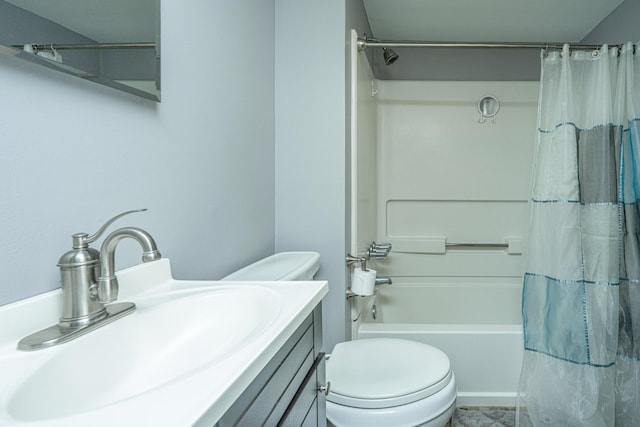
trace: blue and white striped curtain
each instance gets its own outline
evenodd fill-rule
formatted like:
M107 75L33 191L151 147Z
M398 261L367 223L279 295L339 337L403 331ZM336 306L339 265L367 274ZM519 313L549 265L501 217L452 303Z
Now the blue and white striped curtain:
M604 426L640 427L640 238L640 50L628 43L620 48L601 47L598 51L572 51L566 44L561 52L543 54L536 151L533 175L529 251L523 289L523 317L525 352L518 404L519 425L595 427Z

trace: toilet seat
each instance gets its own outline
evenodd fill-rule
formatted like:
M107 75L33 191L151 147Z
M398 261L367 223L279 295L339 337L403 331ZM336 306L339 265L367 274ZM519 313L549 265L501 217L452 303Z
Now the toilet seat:
M432 346L409 340L385 338L376 338L351 341L337 344L327 361L327 380L332 384L326 400L336 404L356 408L370 409L387 408L405 405L424 399L441 391L451 383L453 376L449 359L444 352Z

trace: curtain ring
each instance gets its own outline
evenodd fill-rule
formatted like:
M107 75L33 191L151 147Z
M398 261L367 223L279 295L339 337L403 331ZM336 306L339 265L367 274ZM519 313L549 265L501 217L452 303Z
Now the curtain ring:
M601 53L599 49L594 49L596 50L593 50L591 54L592 58L597 58L599 57Z

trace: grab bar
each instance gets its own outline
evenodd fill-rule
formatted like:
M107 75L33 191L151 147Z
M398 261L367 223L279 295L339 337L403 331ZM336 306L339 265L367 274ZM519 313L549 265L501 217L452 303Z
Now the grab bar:
M457 251L466 249L479 251L498 251L502 250L511 255L518 255L522 254L523 248L523 238L519 236L513 236L505 237L503 242L489 243L465 242L447 242L447 237L441 236L434 236L430 237L408 238L401 238L389 239L394 246L394 252L401 253L430 254L438 254L443 255L450 250Z
M505 249L509 248L509 243L446 243L445 246L447 248L451 248L470 247L482 249Z

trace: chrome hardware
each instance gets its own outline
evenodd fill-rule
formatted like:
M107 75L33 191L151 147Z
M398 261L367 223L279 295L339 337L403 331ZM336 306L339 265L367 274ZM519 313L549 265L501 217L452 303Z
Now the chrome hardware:
M330 382L327 381L327 383L323 385L319 385L317 390L322 393L326 396L329 394L330 390L330 386L331 386Z
M386 258L389 254L392 247L392 243L377 243L373 241L367 250L365 255L360 257L356 257L350 254L347 254L346 259L346 263L348 267L352 267L358 264L360 264L362 270L367 272L366 263L371 258ZM375 277L375 285L388 284L388 285L392 284L391 278L387 277ZM349 288L346 292L346 299L348 300L354 297L361 296L352 292Z
M366 257L371 258L386 258L389 254L392 248L392 244L388 243L380 243L372 242L367 251Z
M123 216L133 213L146 211L146 209L140 209L125 212L115 216L102 225L96 233L90 236L86 233L77 233L72 235L72 250L63 254L58 263L60 270L63 303L62 312L59 323L60 327L74 328L92 323L106 316L105 306L96 297L98 291L96 280L100 272L100 254L97 250L90 248L89 244L97 240L112 223Z
M380 285L391 285L393 280L389 277L376 277L375 280L375 286ZM359 297L366 298L367 296L357 294L353 292L349 289L347 289L346 294L346 299L348 300L355 297Z
M363 271L367 271L366 264L368 258L364 256L362 257L355 257L349 254L347 254L346 261L348 267L351 267L359 263L361 268Z
M115 275L114 260L115 250L118 243L124 238L128 237L137 241L143 249L142 262L148 262L158 260L161 256L152 237L145 231L138 228L131 227L118 229L106 237L101 247L100 256L100 260L101 268L97 283L97 294L98 300L102 303L108 303L116 300L118 292L118 283Z
M371 310L372 318L375 320L377 320L377 308L376 304L373 304Z
M100 227L100 228L94 235L90 236L86 233L77 233L72 235L72 246L74 249L81 248L87 248L88 244L92 243L99 238L110 225L118 219L124 216L132 213L148 211L145 207L142 209L132 210L124 212L113 217Z
M117 280L113 272L113 262L115 247L123 237L131 237L137 240L143 248L143 262L158 260L160 255L152 238L143 230L132 228L119 229L109 235L103 243L101 252L89 247L89 244L97 240L114 221L127 214L146 211L146 208L122 213L108 220L94 235L90 236L86 233L77 233L72 235L72 250L63 254L59 261L62 296L62 309L61 316L57 324L21 339L17 346L18 350L36 350L66 342L113 321L134 311L136 305L132 303L105 304L114 301L117 297Z
M384 250L388 252L392 249L392 244L390 243L380 243L372 242L372 243L371 247L380 250Z
M488 95L481 98L478 102L477 108L480 115L478 123L484 124L488 119L492 119L492 123L495 124L496 122L496 116L500 109L500 104L497 98L493 96Z
M380 243L372 242L364 255L359 257L354 256L350 254L347 254L346 261L348 267L351 267L359 263L363 271L367 271L366 263L369 259L374 258L386 258L389 254L392 247L392 243Z
M375 280L375 285L391 285L392 283L392 279L389 277L376 277Z
M509 243L446 243L444 247L448 249L451 248L468 248L489 249L509 249Z
M356 294L354 293L349 289L347 289L346 292L346 299L348 300L352 298L357 297L365 298L365 296Z

